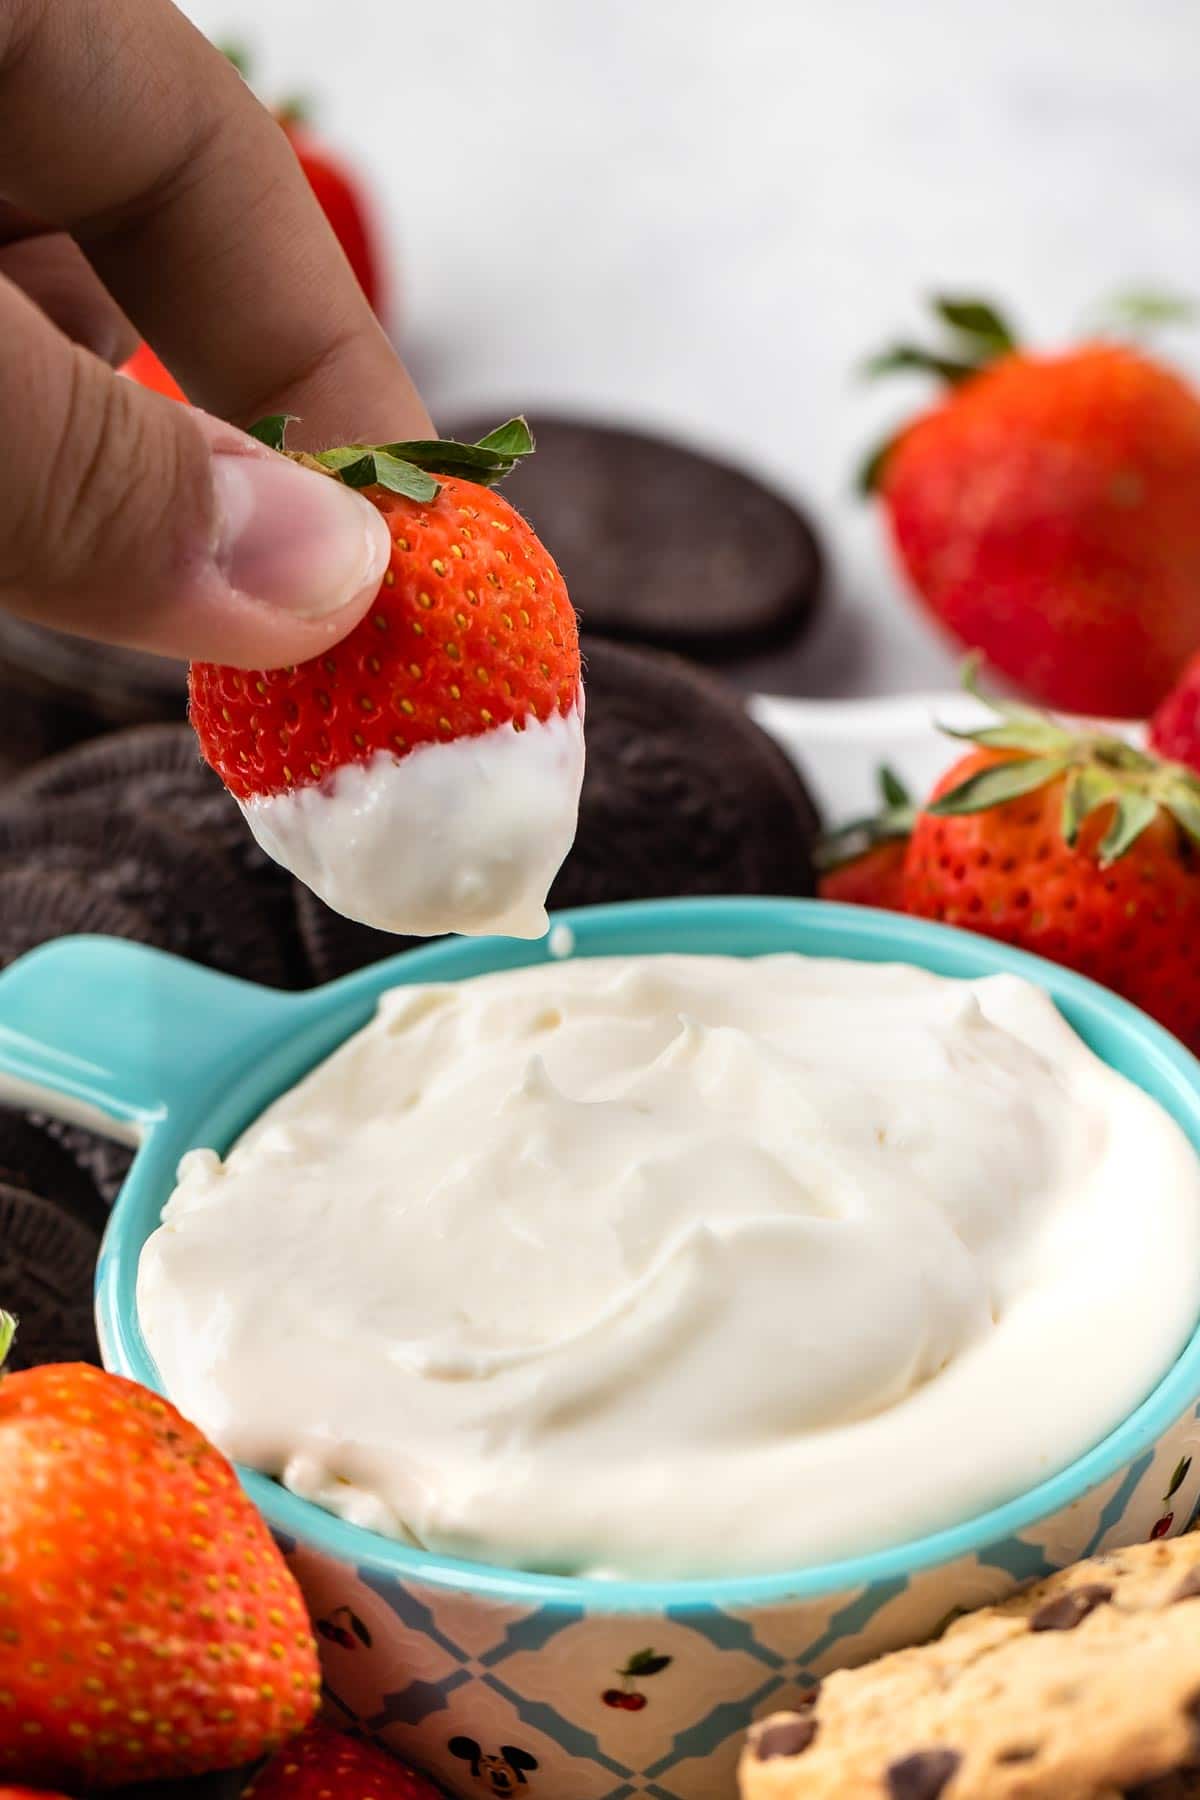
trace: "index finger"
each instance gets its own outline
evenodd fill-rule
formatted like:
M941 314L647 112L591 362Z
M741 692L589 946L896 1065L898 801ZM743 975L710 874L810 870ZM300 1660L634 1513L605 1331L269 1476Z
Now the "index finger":
M190 397L209 410L242 424L274 411L299 414L301 442L379 441L432 435L417 392L362 294L283 133L231 66L167 0L9 0L0 10L0 193L17 206L73 234L116 299L181 380Z

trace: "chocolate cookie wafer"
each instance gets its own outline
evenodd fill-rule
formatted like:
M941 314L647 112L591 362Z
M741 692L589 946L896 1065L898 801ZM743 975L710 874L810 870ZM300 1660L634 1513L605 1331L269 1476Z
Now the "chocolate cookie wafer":
M806 895L814 892L813 849L819 825L816 807L793 763L750 717L736 695L714 679L673 656L584 637L587 761L576 842L551 890L553 908L629 899L699 895Z
M790 642L802 632L815 614L822 582L822 558L813 525L796 506L746 472L698 451L656 436L581 420L538 415L531 420L539 450L507 478L505 495L532 523L559 564L585 629L609 636L670 648L700 660L722 662ZM472 419L453 421L452 435L472 441L487 427Z
M74 869L60 868L53 870L31 867L19 859L16 867L0 871L0 967L5 967L32 949L61 936L80 933L100 933L150 943L158 941L152 923L144 911L94 887Z
M72 1213L37 1194L6 1184L0 1184L0 1304L18 1318L19 1328L8 1366L16 1369L54 1361L100 1361L93 1318L92 1291L100 1233Z
M57 631L10 613L0 613L0 658L9 668L27 678L31 690L44 697L50 709L78 715L88 735L133 724L182 718L186 705L186 663L142 651L102 644L89 639Z
M206 851L185 836L83 800L41 806L16 805L0 810L0 868L5 869L8 938L26 948L69 930L106 929L188 957L223 971L281 986L286 974L277 937L227 860Z
M27 1191L55 1203L96 1232L102 1232L108 1211L93 1179L67 1147L57 1140L51 1131L33 1121L28 1115L11 1107L0 1107L0 1187Z
M97 1190L107 1212L114 1203L132 1164L134 1152L128 1145L103 1136L82 1126L34 1113L31 1117L32 1122L47 1133L76 1164L84 1176Z
M329 907L301 882L294 881L293 893L297 927L313 982L324 983L428 941L390 934L346 918Z
M259 849L234 799L201 757L194 733L187 725L146 725L91 741L46 761L8 785L7 802L39 810L62 802L119 813L137 822L148 823L169 836L181 835L206 853L220 857L245 888L247 902L274 943L281 971L275 979L289 986L309 978L295 931L291 894L292 878ZM236 971L268 980L263 973L248 969Z

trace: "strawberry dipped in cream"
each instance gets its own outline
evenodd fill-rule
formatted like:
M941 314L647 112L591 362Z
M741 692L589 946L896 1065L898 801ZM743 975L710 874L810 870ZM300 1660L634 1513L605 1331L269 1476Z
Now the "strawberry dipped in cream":
M584 763L583 705L577 623L560 572L528 524L492 488L534 444L524 420L513 420L475 445L441 441L333 449L298 459L362 490L387 521L393 552L377 598L355 629L328 653L297 666L257 672L198 662L190 670L190 712L205 758L234 794L259 845L336 911L379 929L417 936L451 932L537 938L547 930L545 895L574 838ZM255 428L261 440L282 451L287 420L275 418Z

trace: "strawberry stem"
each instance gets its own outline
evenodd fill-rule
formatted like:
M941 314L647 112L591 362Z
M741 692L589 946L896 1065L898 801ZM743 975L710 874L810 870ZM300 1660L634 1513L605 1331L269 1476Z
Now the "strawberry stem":
M471 445L450 439L400 441L378 446L355 444L327 449L298 458L354 488L380 485L418 503L432 503L441 489L436 474L461 478L489 488L498 485L535 446L533 435L523 416L510 419ZM279 414L266 417L250 427L250 435L274 450L292 456L285 445L288 426L296 421L296 415Z
M10 1353L17 1329L17 1319L6 1311L0 1309L0 1373Z
M962 732L941 726L944 734L986 749L1008 750L1014 755L975 770L925 809L931 816L954 816L983 812L1063 779L1064 785L1061 831L1068 848L1076 845L1083 822L1101 807L1112 806L1112 816L1096 855L1103 868L1123 857L1163 810L1192 843L1200 846L1200 781L1191 770L1160 758L1118 737L1076 732L1053 718L1017 704L985 698L977 686L978 662L972 657L964 667L963 686L997 713L1000 723Z
M856 860L883 843L906 840L911 835L919 811L906 788L892 769L885 765L876 772L881 804L875 813L857 818L834 831L824 834L816 846L815 861L819 872L826 873Z

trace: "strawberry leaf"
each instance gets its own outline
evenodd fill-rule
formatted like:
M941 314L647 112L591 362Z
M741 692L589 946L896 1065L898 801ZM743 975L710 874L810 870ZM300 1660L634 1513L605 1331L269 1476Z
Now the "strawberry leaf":
M297 422L297 415L278 414L264 417L249 427L249 435L273 450L284 453L287 428L291 423Z
M0 1370L6 1360L11 1348L17 1328L17 1321L15 1317L6 1311L0 1310Z
M252 62L252 58L245 44L235 41L217 43L215 46L241 77L245 80L249 81Z
M905 341L888 347L867 360L863 366L863 373L869 379L894 373L911 371L932 374L953 385L963 381L978 372L979 364L958 358L945 356L912 343Z
M1125 854L1157 816L1159 803L1148 794L1137 792L1125 792L1117 798L1112 822L1100 846L1100 859L1102 866L1107 866Z
M1100 768L1090 766L1072 771L1067 781L1062 818L1062 834L1069 848L1075 846L1083 821L1100 806L1116 798L1120 787L1115 776Z
M818 871L828 872L856 860L881 844L905 840L912 834L918 811L904 785L890 768L883 766L877 771L882 803L880 812L857 818L822 836L815 847L815 860Z
M878 780L881 796L886 808L890 809L907 808L911 807L911 796L902 781L888 765L882 765L878 772Z
M990 359L1017 349L1017 339L1009 325L997 311L985 302L936 295L932 303L935 311L941 320L959 334L974 341L978 347Z
M897 437L892 436L880 443L861 461L855 476L855 491L862 497L868 497L876 492L880 484L886 462L897 442Z
M1149 289L1131 289L1113 295L1098 308L1094 316L1097 327L1137 333L1165 326L1194 324L1200 321L1200 302L1190 296Z
M299 461L313 462L354 489L378 484L418 503L434 501L441 488L434 475L457 476L487 488L497 485L535 445L527 422L520 417L511 419L474 445L439 439L404 441L377 446L354 444L325 449ZM272 449L286 453L286 428L295 415L274 415L257 422L250 433Z
M520 418L509 421L477 443L469 444L447 439L400 442L381 447L390 455L430 472L458 476L485 486L494 486L513 470L518 460L532 453L533 439L525 419Z
M1161 796L1164 805L1180 827L1194 842L1200 844L1200 787L1188 777L1183 777L1167 786Z
M530 427L524 416L519 415L500 426L477 441L477 448L490 450L503 457L516 458L531 454L535 448L535 441Z
M1181 1458L1174 1471L1164 1497L1164 1501L1169 1501L1176 1495L1190 1471L1192 1460L1191 1455Z
M430 474L410 461L396 456L388 449L379 449L374 452L374 480L380 485L413 501L426 503L435 499L440 491L439 485Z
M984 811L1042 787L1061 776L1069 766L1067 755L1023 757L990 766L973 774L928 807L928 812L934 816L956 816Z
M1071 742L1070 735L1053 721L1030 716L1027 720L1016 717L1000 724L970 730L958 729L943 725L938 726L942 734L957 740L970 742L982 747L1020 749L1033 753L1065 750Z
M330 472L338 474L345 484L358 489L376 483L376 453L368 447L359 445L350 445L316 453L315 460Z

